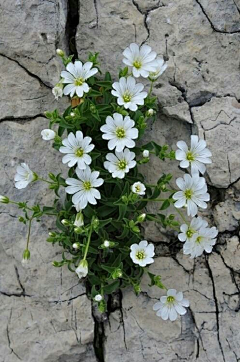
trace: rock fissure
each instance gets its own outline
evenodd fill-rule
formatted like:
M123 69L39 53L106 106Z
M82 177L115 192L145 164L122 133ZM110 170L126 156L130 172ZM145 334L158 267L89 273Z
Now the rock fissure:
M226 361L222 345L220 337L220 332L219 313L219 309L217 297L215 283L213 275L208 259L208 257L205 257L207 269L208 269L209 276L211 280L212 285L214 302L215 302L216 315L217 333L217 337L219 346L224 362L226 362Z

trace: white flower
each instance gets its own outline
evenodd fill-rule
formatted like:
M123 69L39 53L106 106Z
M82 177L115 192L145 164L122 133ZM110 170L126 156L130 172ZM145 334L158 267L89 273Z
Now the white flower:
M143 153L142 153L144 158L148 158L149 156L149 150L144 150Z
M193 174L191 177L189 174L185 174L183 178L177 178L176 183L178 187L182 190L177 192L173 195L173 199L177 201L173 204L177 208L181 208L186 205L187 211L188 216L192 216L193 217L197 214L198 210L198 206L206 210L207 206L206 201L210 201L210 197L207 191L207 186L204 178L199 176L198 174Z
M22 189L24 188L33 181L36 180L36 176L34 174L26 163L20 163L22 164L17 167L17 172L14 178L15 182L15 187L18 189Z
M108 248L110 246L110 242L107 240L105 240L103 244L104 246L104 247Z
M102 301L103 298L102 295L98 294L94 297L94 299L97 303L98 302Z
M155 62L158 64L155 66L155 70L154 71L149 73L149 77L151 80L155 80L156 79L165 71L167 67L167 63L165 63L163 58L159 57L158 57Z
M82 212L81 211L77 213L74 223L74 226L79 227L83 226L84 224L84 220Z
M209 164L212 162L210 158L212 155L209 149L207 147L206 149L206 144L205 140L201 139L199 139L197 135L192 135L191 138L191 147L189 151L187 144L183 141L181 141L177 142L177 147L179 148L176 152L176 159L180 161L180 167L184 168L188 168L190 164L191 166L191 170L192 174L198 172L198 171L203 174L204 174L206 168L205 164Z
M86 277L88 273L88 265L87 261L83 259L84 260L81 260L78 266L75 271L77 274L79 278L80 279Z
M190 258L198 257L202 254L204 250L208 253L211 253L213 247L216 243L216 237L218 233L218 231L215 226L210 228L206 227L201 227L197 232L193 234L192 238L184 243L183 249L183 253L187 255L190 254Z
M153 310L158 312L155 314L160 317L164 320L170 319L171 321L175 321L179 315L177 314L182 315L186 314L187 310L183 307L189 307L189 301L183 297L183 293L182 292L178 292L174 289L169 289L167 292L167 296L163 296L161 297L159 302L155 303L153 306Z
M111 173L113 178L119 178L121 179L125 177L125 173L128 173L130 169L136 166L136 161L134 160L135 156L135 153L126 148L124 151L120 152L115 151L115 155L109 152L106 156L107 161L104 162L104 167Z
M89 87L87 83L86 82L87 79L91 77L98 72L98 68L92 68L93 63L91 62L87 62L83 65L81 61L75 61L75 63L70 62L66 67L67 71L63 71L61 72L61 76L63 79L62 83L68 84L68 85L64 87L63 93L66 95L70 94L70 98L71 97L76 93L78 97L82 97L84 92L85 93L89 92Z
M54 139L56 134L55 131L54 131L50 129L45 129L41 131L41 133L42 139L47 141L52 140Z
M136 84L136 82L134 78L130 76L126 79L125 77L121 77L119 81L112 84L113 88L115 89L111 91L112 94L118 98L117 103L121 106L123 105L125 109L129 109L132 111L136 111L138 108L137 104L138 105L144 105L144 100L147 96L147 92L142 92L143 88L144 88L143 84L139 83Z
M140 182L135 182L131 187L132 192L139 195L145 195L145 191L146 189L145 185Z
M154 245L152 244L147 244L149 243L145 240L143 240L138 244L132 244L130 248L131 249L130 256L133 262L136 264L141 265L139 266L144 267L148 264L150 264L154 262L153 256L155 255L154 250Z
M193 235L201 228L203 227L207 227L208 225L207 221L202 219L199 215L198 217L194 217L191 221L190 225L184 224L180 226L181 233L178 234L178 239L183 242L191 240Z
M63 95L63 86L62 82L58 82L60 83L56 84L52 90L52 92L56 100L58 100L59 97L60 99Z
M118 113L113 113L113 119L110 115L106 119L106 123L99 129L103 132L102 139L109 140L108 145L109 150L113 150L115 147L117 152L123 151L124 147L132 148L135 147L135 142L132 140L138 138L138 129L134 128L135 122L128 116L124 116L124 120L122 115Z
M77 131L76 136L71 132L66 139L63 140L62 143L64 146L60 147L59 151L62 153L66 153L62 160L63 164L68 163L68 167L73 167L77 162L79 170L80 169L86 169L87 165L90 165L92 160L88 153L92 151L95 146L89 142L93 141L91 137L83 137L83 133L81 131Z
M96 200L101 198L100 192L95 188L102 185L104 181L102 178L98 178L99 174L99 171L92 171L88 166L85 170L81 170L76 167L76 173L79 179L71 178L67 178L66 181L67 186L65 191L69 194L73 194L72 200L75 205L79 205L77 207L82 210L86 207L88 203L95 205L98 204Z
M136 43L131 43L129 47L124 50L123 54L125 58L123 59L123 63L131 67L132 67L132 72L134 77L138 77L141 76L145 78L149 77L149 72L154 72L157 64L155 60L156 56L156 52L152 51L151 47L145 44L139 47Z

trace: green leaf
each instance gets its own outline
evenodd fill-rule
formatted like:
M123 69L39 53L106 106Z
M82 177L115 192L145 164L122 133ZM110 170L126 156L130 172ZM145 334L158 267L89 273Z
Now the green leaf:
M105 294L111 294L117 290L118 288L119 290L120 282L119 280L116 280L114 281L110 284L106 286L105 285L103 289Z

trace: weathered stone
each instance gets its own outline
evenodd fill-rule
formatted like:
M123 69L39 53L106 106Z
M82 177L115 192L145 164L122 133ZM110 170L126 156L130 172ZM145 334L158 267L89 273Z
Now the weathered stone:
M20 67L25 68L28 73L32 73L32 75L38 77L47 85L52 85L58 81L61 67L56 55L56 49L62 47L66 49L67 45L66 43L67 39L65 31L67 16L67 0L61 0L46 1L30 0L26 1L20 0L13 2L9 2L1 1L1 16L0 33L2 34L0 40L0 54L15 62ZM19 87L26 74L20 82L15 82ZM30 96L32 90L28 90ZM7 74L11 75L10 69Z
M213 154L212 161L214 162L208 166L207 171L212 184L217 187L227 187L234 182L240 177L240 147L239 149L240 142L238 137L240 126L240 106L236 99L232 97L214 98L211 101L199 107L193 108L192 111L201 137L204 137Z

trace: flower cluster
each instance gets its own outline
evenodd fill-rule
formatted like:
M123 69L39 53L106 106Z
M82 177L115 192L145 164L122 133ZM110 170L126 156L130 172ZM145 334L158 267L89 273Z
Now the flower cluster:
M180 228L179 241L184 242L183 252L193 257L201 255L203 251L210 252L216 241L217 231L215 227L209 228L207 222L197 215L198 208L206 208L209 197L205 180L199 173L204 174L206 164L210 163L211 154L204 141L192 135L190 150L182 140L177 143L178 149L176 153L165 145L160 146L153 141L138 147L138 141L143 135L149 119L155 117L157 109L156 98L152 96L153 84L168 66L148 45L139 46L133 43L123 51L123 63L127 66L120 70L118 81L113 81L108 71L103 79L99 77L100 71L97 55L90 53L87 61L73 60L73 56L67 57L63 51L58 49L57 53L61 58L66 69L62 71L59 81L52 90L56 100L67 95L71 104L62 115L57 110L45 113L50 122L49 128L41 131L42 140L53 142L53 147L63 155L62 160L68 171L68 176L64 179L60 174L56 175L49 173L47 180L36 174L24 163L18 166L15 181L16 188L21 189L36 181L46 182L55 193L57 198L52 206L29 206L28 202L14 202L6 196L0 196L0 203L15 203L25 214L19 217L19 221L28 224L27 244L23 254L23 262L30 260L29 240L32 221L47 215L56 216L56 230L52 230L49 234L48 242L60 245L63 249L62 260L52 262L55 267L67 265L69 270L76 273L80 279L84 278L88 284L92 300L97 303L100 311L107 311L107 296L121 288L132 286L137 296L141 291L140 283L144 271L154 263L155 251L154 244L147 241L142 233L141 224L147 221L160 223L162 227ZM148 185L137 166L147 164L153 154L162 161L167 158L179 160L182 168L191 167L191 173L175 180L180 191L173 193L169 185L172 175L162 174L155 185ZM167 290L165 295L152 307L163 320L176 320L178 315L184 315L189 304L181 292L166 288L161 281L161 276L147 271L152 286ZM153 201L161 203L160 210L166 210L173 202L177 210L183 207L187 207L187 214L193 218L189 224L183 215L184 224L180 226L174 215L167 216L163 213L154 215L146 212L146 204ZM149 90L139 81L140 77L147 78L150 83ZM66 190L64 203L59 195L59 188ZM169 196L159 199L160 192Z
M184 254L189 254L191 258L198 257L205 251L210 254L216 242L216 237L218 233L216 227L209 228L207 221L202 219L200 216L196 216L198 212L198 208L205 209L208 207L206 202L210 200L210 196L207 192L207 187L205 178L200 176L200 173L204 174L206 170L205 164L211 164L211 159L210 158L212 154L206 146L206 142L195 135L191 135L191 145L190 150L184 141L177 142L176 159L180 161L180 168L190 168L192 174L185 174L183 178L177 178L176 183L180 190L173 195L173 199L177 201L174 204L176 208L186 207L188 216L192 217L191 223L184 223L180 228L181 233L179 233L178 237L180 241L184 242L183 251Z

